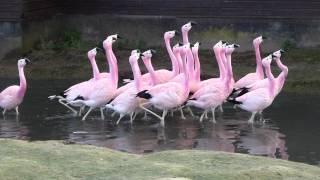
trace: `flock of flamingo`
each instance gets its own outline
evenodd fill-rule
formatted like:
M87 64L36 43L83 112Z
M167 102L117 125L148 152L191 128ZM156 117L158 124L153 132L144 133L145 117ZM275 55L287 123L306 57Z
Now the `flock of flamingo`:
M179 43L171 47L170 40L180 33L176 31L169 31L164 33L164 40L172 65L172 70L163 69L155 70L152 64L151 58L156 51L151 49L142 53L140 50L133 50L129 58L129 63L131 67L134 79L132 80L125 80L126 84L118 88L118 72L117 59L111 46L120 38L117 34L108 36L103 42L103 47L96 47L88 52L88 57L92 66L93 76L91 79L74 85L70 87L61 94L49 96L51 100L55 99L74 113L80 117L86 106L90 108L81 120L85 120L91 111L96 108L100 108L101 114L101 118L104 119L104 108L114 110L113 115L117 113L119 114L118 124L125 115L129 115L131 124L138 113L144 113L145 117L149 113L160 119L160 125L164 126L165 122L165 118L168 112L180 111L182 119L185 119L183 110L187 110L194 117L191 107L201 108L203 111L200 117L200 123L204 118L208 118L207 114L211 111L212 115L212 120L215 124L215 110L218 106L222 112L222 104L228 101L236 105L235 106L252 113L248 122L253 124L256 113L261 114L264 109L270 106L283 87L288 73L288 68L281 61L281 55L285 52L281 50L276 51L262 59L260 53L260 45L264 39L263 35L253 40L253 45L255 49L256 61L256 72L250 73L235 82L233 75L231 55L239 45L226 42L221 40L214 45L213 49L219 68L219 77L201 80L200 63L198 52L200 43L190 44L188 37L188 33L196 23L194 22L189 22L181 27L183 43ZM18 115L18 107L23 100L27 85L24 70L25 65L31 62L26 58L18 60L18 65L20 81L20 86L11 86L7 88L0 93L0 106L4 109L3 114L8 110L15 109ZM98 52L102 52L106 56L109 72L100 73L96 62L95 57ZM282 72L276 77L271 73L271 61L275 61ZM141 58L148 71L149 72L142 75L137 61ZM159 116L155 111L163 111ZM79 111L75 111L75 107L80 107Z

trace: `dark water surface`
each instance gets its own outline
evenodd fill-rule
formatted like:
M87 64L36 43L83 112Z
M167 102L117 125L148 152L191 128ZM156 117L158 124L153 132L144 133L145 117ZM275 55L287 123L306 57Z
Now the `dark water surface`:
M166 120L166 125L165 129L159 128L158 120L150 115L148 120L142 120L140 115L131 127L127 117L119 126L115 126L115 122L118 117L110 117L109 111L106 120L101 120L99 112L93 112L86 121L82 122L80 117L75 117L62 106L55 101L47 100L48 96L59 92L74 83L73 81L49 80L47 81L29 81L27 94L23 103L20 107L20 117L16 117L13 111L4 117L0 116L0 137L30 140L64 140L84 144L90 144L135 153L146 153L174 149L191 149L212 150L245 153L284 159L318 165L320 164L320 119L320 97L309 95L287 94L283 93L278 96L272 106L264 112L264 118L267 119L266 123L258 122L253 125L246 124L251 113L233 109L230 104L224 104L224 113L216 112L217 124L213 124L207 120L201 125L198 121L187 114L187 120L182 120L179 113L175 113L174 117L168 116ZM1 89L19 80L2 80ZM195 111L198 116L200 113Z

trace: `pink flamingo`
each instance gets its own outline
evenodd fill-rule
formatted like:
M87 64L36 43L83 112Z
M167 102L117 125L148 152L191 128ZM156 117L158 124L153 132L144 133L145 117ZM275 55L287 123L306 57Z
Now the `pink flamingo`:
M261 114L264 109L271 105L275 97L276 93L276 84L275 79L271 71L271 69L270 65L274 56L270 55L268 56L262 60L262 65L264 66L265 70L269 83L268 87L264 88L260 88L247 93L241 96L233 98L229 98L228 101L233 103L235 104L242 109L248 111L253 113L248 121L248 123L252 123L254 122L254 118L257 112Z
M57 98L59 103L63 105L76 114L77 114L77 111L68 105L67 103L73 100L79 96L85 97L83 90L90 86L90 83L94 81L98 80L101 78L105 78L109 76L109 73L100 73L95 59L97 52L98 48L93 48L92 50L88 51L88 57L91 64L93 74L93 78L87 81L82 82L74 85L70 87L61 94L63 95L54 95L47 97L51 100L55 99ZM73 104L73 106L79 106L81 107L79 113L81 116L81 112L84 106L81 104Z
M114 98L115 94L118 84L118 71L117 60L113 57L112 44L117 40L112 36L108 36L103 42L103 46L106 52L106 54L108 62L110 69L110 78L102 78L96 81L90 83L90 87L83 89L85 96L81 96L68 103L69 104L82 104L90 107L90 108L87 113L83 116L82 120L85 120L86 118L89 114L94 108L101 108L111 100ZM103 119L104 118L103 113L101 115Z
M189 32L194 25L196 25L198 24L192 21L189 22L181 27L182 36L183 40L183 44L191 43L189 42L189 38L188 36ZM188 64L192 64L193 66L193 68L188 70L190 74L190 79L189 77L191 87L193 88L189 89L193 92L194 92L193 85L193 81L195 81L195 66L194 68L195 61L193 57L193 55L187 62ZM191 49L187 50L191 52Z
M257 64L255 73L250 73L246 75L236 82L234 86L235 89L239 89L247 86L259 80L265 79L264 78L264 74L262 65L261 60L260 49L260 45L263 41L265 38L264 36L260 36L253 40L253 45L255 50L256 60L256 64Z
M120 121L126 114L130 115L130 120L131 124L133 122L135 113L140 109L139 106L139 99L135 95L143 89L149 89L150 87L149 83L141 81L141 72L138 63L139 56L140 57L140 53L133 53L129 58L129 62L131 66L134 78L134 87L129 89L122 93L113 100L113 101L106 105L106 107L112 109L120 114L120 116L117 122L118 125ZM150 50L141 55L142 56L146 55L147 56L152 56L151 52Z
M161 84L154 86L148 90L144 90L138 93L137 96L141 98L149 100L148 101L148 102L140 104L140 107L160 119L160 125L164 127L164 119L168 111L169 110L180 107L187 99L190 90L189 89L189 84L188 73L184 73L185 79L185 80L182 84L177 82L169 82L162 84ZM160 116L148 109L143 106L148 104L152 104L155 108L162 110L162 116ZM179 51L183 53L183 57L188 56L189 58L193 55L187 50L191 48L189 43L185 45L184 45L181 51ZM188 72L186 69L186 65L185 58L183 58L184 62L183 61L184 67L184 72Z
M282 49L277 51L272 54L274 57L279 68L281 69L281 73L275 79L276 85L276 94L279 94L282 89L285 82L285 80L288 74L288 67L283 64L282 63L280 59L284 52ZM239 94L242 93L242 94L261 88L265 88L269 86L269 83L268 78L265 78L265 79L258 81L244 88L240 89L241 90Z
M19 113L18 107L22 102L26 91L27 85L27 84L24 72L24 67L31 62L30 61L30 60L26 58L22 58L24 59L19 59L17 64L18 66L19 77L20 81L20 85L14 85L10 86L3 90L0 94L0 107L4 109L3 112L3 114L4 116L7 110L15 109L16 111L16 115L20 114Z
M194 106L199 108L204 109L204 111L200 117L200 122L201 122L208 111L211 110L212 114L212 120L214 123L216 122L214 112L215 114L215 109L223 103L228 95L228 92L230 88L230 84L232 84L232 73L231 58L227 58L229 59L226 59L226 65L227 70L226 77L222 79L221 79L219 83L212 84L211 86L206 86L200 89L194 94L193 95L187 103L188 106ZM224 47L220 48L220 50L218 53L217 48L219 48L220 43L216 46L215 44L214 48L216 51L217 59L222 59L226 58L225 53L226 53L226 49L232 49L227 51L227 52L231 57L231 53L239 46L234 44Z

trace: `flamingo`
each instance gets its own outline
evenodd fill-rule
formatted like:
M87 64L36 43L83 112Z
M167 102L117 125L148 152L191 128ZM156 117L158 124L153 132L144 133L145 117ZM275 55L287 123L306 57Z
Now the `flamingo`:
M141 98L146 99L149 101L145 103L141 103L139 106L146 111L152 114L158 118L160 119L160 125L163 127L165 124L164 119L168 111L172 109L177 108L184 104L187 99L190 90L189 87L189 81L185 59L186 58L183 58L184 72L185 79L183 83L173 82L169 82L162 84L157 85L152 87L148 90L144 90L137 93L137 96ZM181 52L183 53L183 57L188 56L189 58L193 55L187 50L190 49L190 43L186 43L188 44L184 45L180 52ZM163 111L161 116L158 115L145 107L143 106L148 104L150 104L154 106L154 107Z
M231 55L235 48L240 47L236 44L232 44L221 48L220 53L216 53L218 59L222 58L222 59L226 58L225 53L229 54L227 55L231 57L226 59L226 67L227 73L225 78L221 79L219 83L212 84L211 86L207 86L200 89L194 94L192 96L187 102L187 106L194 106L199 108L204 109L204 111L200 117L199 121L202 122L204 117L209 110L211 110L212 114L212 121L216 124L215 115L214 115L216 107L220 106L224 101L228 95L228 91L229 91L232 84L232 80L233 80L232 76ZM214 49L217 51L218 46L214 46ZM226 50L229 49L231 50Z
M188 37L189 32L195 24L196 26L197 24L198 23L191 21L187 23L182 26L181 29L182 34L183 42L184 45L188 43L190 43L189 40L189 35ZM194 75L195 77L195 71L194 66L195 62L193 56L188 60L188 62L186 63L194 65L192 69L189 69L190 79L189 77L190 82L190 86L191 84L193 88L193 81L195 80ZM194 92L194 89L191 88L190 90L193 92ZM190 48L188 51L192 52Z
M268 81L269 81L268 87L256 89L241 96L233 98L228 98L228 101L235 104L242 109L247 111L252 112L252 114L248 121L248 123L252 123L254 122L254 118L257 112L261 114L263 110L271 105L276 95L276 84L275 79L271 71L271 69L270 65L273 59L273 55L268 56L262 60L262 65L264 66Z
M282 63L280 59L282 55L285 51L281 49L277 51L276 51L272 54L274 57L278 66L281 70L282 71L275 79L276 85L276 94L279 94L282 89L286 78L288 74L288 67L283 64ZM268 78L265 78L265 79L258 81L248 86L238 90L240 90L238 97L239 96L248 92L251 91L261 88L264 88L269 86L269 83Z
M20 81L20 85L14 85L10 86L3 90L0 94L0 107L4 109L3 112L3 114L4 116L7 110L15 109L16 113L16 115L19 115L19 112L18 108L21 103L22 103L27 88L27 84L24 72L24 67L31 62L30 61L30 60L26 58L21 58L23 59L19 59L17 64L18 66L19 77Z
M267 39L263 36L260 36L253 40L253 45L255 50L256 60L256 64L257 64L255 73L250 73L246 75L236 82L234 86L235 90L245 87L259 80L265 79L264 78L264 74L262 65L261 61L260 48L260 44L264 41L262 40Z
M77 114L77 111L75 110L67 104L69 102L73 100L79 96L84 96L83 94L83 90L90 86L90 83L94 81L98 80L101 78L105 78L109 76L108 73L100 73L95 59L97 52L101 49L96 47L89 51L88 52L88 57L92 67L93 77L93 78L87 81L82 82L74 85L70 87L62 93L60 94L62 95L52 95L48 97L51 101L52 100L57 98L59 103L60 103L69 109L76 114ZM73 106L78 106L82 107L80 109L79 115L81 115L81 112L84 106L82 105L78 105L74 104Z
M71 101L67 104L81 104L91 107L83 117L82 120L84 121L89 114L92 110L99 107L100 109L111 100L114 98L115 94L118 84L118 71L117 60L113 57L112 44L117 40L112 36L108 36L103 42L103 46L105 50L108 62L110 69L110 78L103 78L96 81L90 83L90 87L87 87L89 88L83 90L85 95L86 96L79 96L72 101ZM103 112L101 115L103 120L104 118Z
M115 98L113 101L106 105L106 107L112 109L120 114L120 118L116 121L118 125L120 121L126 114L130 115L130 122L132 123L134 119L134 114L138 111L139 107L139 99L135 95L143 89L149 89L150 86L148 82L145 82L141 81L141 72L138 64L138 60L140 56L144 56L144 54L149 55L151 55L151 50L147 51L143 54L137 53L133 53L129 58L129 62L131 66L134 78L133 85L134 83L134 87L127 90Z

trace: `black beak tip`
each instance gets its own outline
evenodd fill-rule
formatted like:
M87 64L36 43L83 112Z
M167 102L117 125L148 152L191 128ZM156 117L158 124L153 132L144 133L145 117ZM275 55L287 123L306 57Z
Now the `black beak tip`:
M175 34L175 36L179 36L180 34L180 32L176 30L174 30Z
M234 44L235 49L236 48L239 48L241 46L238 44Z
M266 36L262 36L262 39L265 40L268 38Z
M183 43L179 42L178 44L179 46L183 46Z
M195 45L190 43L190 47L195 47L193 46Z
M272 58L278 57L273 54L272 55L271 54Z
M123 37L117 34L117 39L123 39Z
M145 56L141 53L140 56L140 58Z
M195 22L193 22L195 21L190 21L190 24L193 26L199 24Z
M151 51L152 55L157 53L157 51L153 49L149 50Z
M280 51L281 53L285 53L286 51L282 49L280 49Z
M228 42L224 40L223 40L220 41L224 44Z
M31 64L31 62L28 58L24 58L26 62L26 64Z

